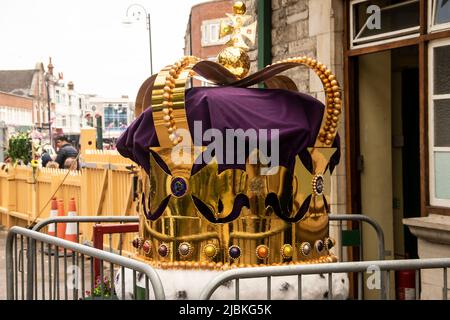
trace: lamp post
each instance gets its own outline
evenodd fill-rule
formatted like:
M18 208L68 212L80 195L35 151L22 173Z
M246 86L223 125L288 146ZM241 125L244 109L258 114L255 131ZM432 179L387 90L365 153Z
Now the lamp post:
M52 140L52 135L51 116L51 105L50 86L50 82L54 81L53 80L53 78L52 74L48 73L46 73L45 76L46 92L47 96L48 120L49 142L49 143L52 147L53 138Z
M127 24L132 24L133 22L137 22L141 20L142 15L144 14L146 18L146 25L149 35L149 42L150 64L150 69L152 76L153 74L152 49L151 26L150 14L147 11L142 5L138 4L132 4L127 8L126 13L126 17L123 21L122 23Z

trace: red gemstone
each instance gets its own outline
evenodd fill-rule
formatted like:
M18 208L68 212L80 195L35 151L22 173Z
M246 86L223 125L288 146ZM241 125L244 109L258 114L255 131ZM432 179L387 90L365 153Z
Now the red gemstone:
M143 245L142 247L144 252L147 254L150 253L151 247L150 242L147 240L146 240Z

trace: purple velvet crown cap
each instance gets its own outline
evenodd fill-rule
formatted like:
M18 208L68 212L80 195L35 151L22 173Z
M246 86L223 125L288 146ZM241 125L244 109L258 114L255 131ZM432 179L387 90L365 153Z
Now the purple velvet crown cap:
M313 147L320 127L325 107L320 101L306 94L279 89L238 88L234 87L196 87L187 90L185 99L187 116L190 130L193 133L194 121L201 121L203 131L212 128L219 129L224 135L226 129L256 129L279 130L280 165L284 166L292 170L296 155L299 155L306 167L311 169L311 160L306 148ZM151 107L148 107L138 118L134 120L117 141L117 149L122 156L129 158L140 165L148 174L150 169L149 160L149 148L160 146L154 128ZM333 145L337 150L332 157L330 163L331 172L340 159L339 145L339 136L337 135ZM219 164L219 171L231 168L246 169L244 164ZM200 169L193 167L193 173ZM224 148L224 159L227 152ZM208 145L208 140L202 144ZM246 150L247 157L250 150Z

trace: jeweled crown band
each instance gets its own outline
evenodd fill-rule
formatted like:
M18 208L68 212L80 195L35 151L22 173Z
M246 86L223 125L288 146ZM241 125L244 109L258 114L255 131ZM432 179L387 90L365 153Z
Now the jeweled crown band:
M223 248L211 242L203 243L195 242L182 242L175 246L175 243L170 243L158 241L152 241L137 237L133 242L133 246L138 250L140 258L161 267L174 268L186 268L221 269L226 266L233 267L255 267L265 265L275 265L292 264L330 262L334 262L336 258L328 251L334 246L335 241L328 237L323 240L317 240L313 243L307 242L302 242L295 245L285 244L278 248L274 248L264 244L257 245L256 249L252 251L249 247L242 249L239 245L233 244L228 247ZM219 255L225 257L221 259L217 259ZM278 255L279 257L274 259L273 257Z

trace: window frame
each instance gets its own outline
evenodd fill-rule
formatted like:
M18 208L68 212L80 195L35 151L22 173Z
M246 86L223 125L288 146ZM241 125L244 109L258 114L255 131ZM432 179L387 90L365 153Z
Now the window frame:
M429 158L428 156L429 164L429 189L430 205L442 207L450 207L450 199L436 198L435 161L434 152L450 152L450 147L435 147L434 144L435 139L434 122L434 102L437 100L450 99L450 93L446 94L434 94L434 48L445 46L450 46L450 38L430 41L428 47L428 88L429 92L428 97L428 140L429 144L428 148Z
M355 35L354 24L354 5L370 1L371 0L351 0L349 5L349 9L350 39L350 49L354 49L361 48L383 44L392 42L402 40L413 38L420 36L420 21L417 26L384 33L377 35L361 38L357 41L369 41L361 44L356 44L354 40ZM371 41L372 40L378 40L376 41Z
M432 0L430 3L429 1L427 6L428 14L428 32L432 33L435 32L442 31L448 29L450 29L450 21L445 23L437 24L434 23L435 17L435 10L437 2L437 0Z
M201 26L201 46L203 47L223 45L224 44L229 40L229 36L224 37L220 39L220 26L223 20L224 22L230 19L224 18L219 18L221 19L217 19L203 20ZM217 26L217 39L212 39L211 35L213 27L213 26Z

